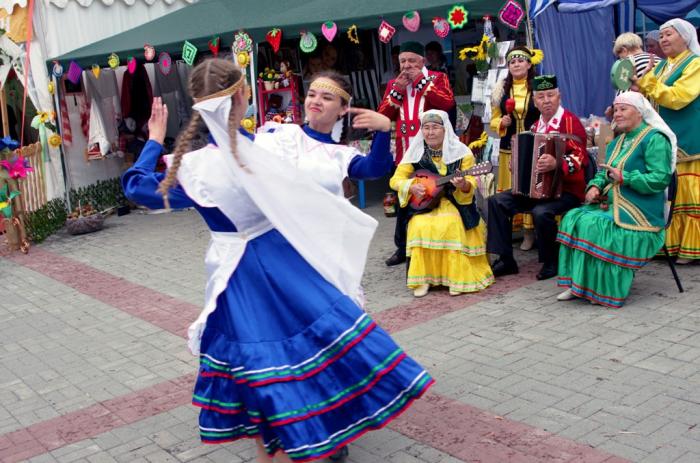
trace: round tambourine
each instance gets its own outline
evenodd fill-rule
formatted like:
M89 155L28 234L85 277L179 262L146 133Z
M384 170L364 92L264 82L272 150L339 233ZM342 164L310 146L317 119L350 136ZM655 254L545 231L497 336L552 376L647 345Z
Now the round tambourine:
M632 84L631 78L635 75L635 67L633 63L630 59L625 58L616 61L611 68L611 78L613 85L617 90L624 91L629 90Z

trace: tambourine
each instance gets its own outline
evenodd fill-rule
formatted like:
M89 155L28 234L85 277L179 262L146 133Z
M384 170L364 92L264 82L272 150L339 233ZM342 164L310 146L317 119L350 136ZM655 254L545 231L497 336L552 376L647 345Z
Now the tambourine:
M616 61L611 68L611 78L613 86L618 90L623 91L629 90L632 84L631 78L635 75L635 67L633 63L630 59L625 58Z

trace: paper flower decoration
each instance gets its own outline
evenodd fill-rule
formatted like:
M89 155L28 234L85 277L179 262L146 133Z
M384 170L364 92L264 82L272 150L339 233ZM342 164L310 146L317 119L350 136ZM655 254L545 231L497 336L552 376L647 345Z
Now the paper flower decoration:
M513 29L517 30L521 22L525 16L525 11L520 4L519 4L514 0L508 0L506 2L499 12L498 16L500 21L507 26Z
M356 44L360 43L359 39L357 26L354 24L348 28L347 33L348 39L352 42Z
M248 53L252 51L253 42L250 36L247 32L241 30L235 34L234 39L232 46L234 53L244 52Z
M111 69L115 69L119 67L120 61L119 56L115 53L113 53L108 56L107 62L109 66Z
M144 44L144 56L146 60L146 61L150 62L151 61L155 58L155 54L156 52L154 46L153 46L149 44Z
M6 218L12 218L12 199L21 193L18 191L8 191L8 185L4 185L0 190L0 211L4 216Z
M194 65L195 58L197 54L197 50L196 46L189 41L185 40L182 51L182 60L190 66Z
M379 40L384 43L389 43L394 34L395 34L396 30L393 26L384 20L383 19L378 29Z
M55 90L55 85L53 81L49 81L48 84L48 92L52 95L54 94Z
M10 137L11 136L7 136L0 139L0 151L7 149L11 151L16 150L19 146L19 142L18 142Z
M404 14L402 20L404 26L408 31L412 32L416 32L420 27L420 16L418 11L410 11Z
M11 179L25 178L27 174L33 171L33 168L29 165L29 161L25 158L21 156L16 156L9 160L4 160L0 161L0 166L7 170L9 175Z
M162 74L168 76L172 69L172 61L170 55L166 52L161 52L159 56L158 68Z
M448 22L443 18L439 17L435 17L432 21L434 29L434 31L439 38L444 38L448 35L450 30L450 26Z
M236 60L238 64L241 68L246 68L250 62L250 57L249 53L244 51L239 51L241 52L236 53Z
M48 138L48 142L50 146L54 148L58 148L61 144L62 140L61 136L55 133Z
M452 29L459 29L465 26L468 20L468 11L461 5L454 5L448 12L447 19Z
M282 35L282 30L278 28L274 28L266 33L266 40L272 47L274 52L277 53L279 49L281 43Z
M484 72L488 67L488 60L489 56L497 52L496 45L492 43L487 35L483 35L481 41L478 45L470 47L466 47L459 51L459 59L464 60L468 58L472 59L475 63L478 72Z
M310 53L314 51L317 47L317 40L314 34L306 31L301 33L300 46L301 50L306 53Z
M321 27L322 33L326 39L330 42L332 42L336 35L338 29L336 23L332 21L328 21L323 23Z

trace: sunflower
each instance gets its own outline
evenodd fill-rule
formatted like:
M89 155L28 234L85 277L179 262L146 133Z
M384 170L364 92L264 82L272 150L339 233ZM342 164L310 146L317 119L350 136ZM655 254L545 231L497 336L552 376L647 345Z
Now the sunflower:
M56 133L54 133L48 138L48 142L50 146L54 148L58 148L61 144L62 140L61 136Z

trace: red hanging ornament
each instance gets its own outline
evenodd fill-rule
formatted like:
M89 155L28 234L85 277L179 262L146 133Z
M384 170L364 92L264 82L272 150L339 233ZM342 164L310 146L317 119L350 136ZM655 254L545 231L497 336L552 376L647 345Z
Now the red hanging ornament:
M281 29L277 28L273 28L273 29L267 32L265 37L267 42L272 46L274 52L277 53L280 47L282 37L282 33Z
M393 26L384 20L383 19L378 29L379 40L384 43L389 43L394 34L395 34L396 30Z
M220 37L218 36L213 38L208 41L208 45L209 49L215 57L217 57L219 52L220 46Z
M434 29L434 31L439 38L444 38L448 35L450 30L450 26L448 22L443 18L439 17L435 17L432 21Z
M459 29L466 25L468 18L468 11L461 5L454 5L448 12L447 20L449 23L452 29Z

